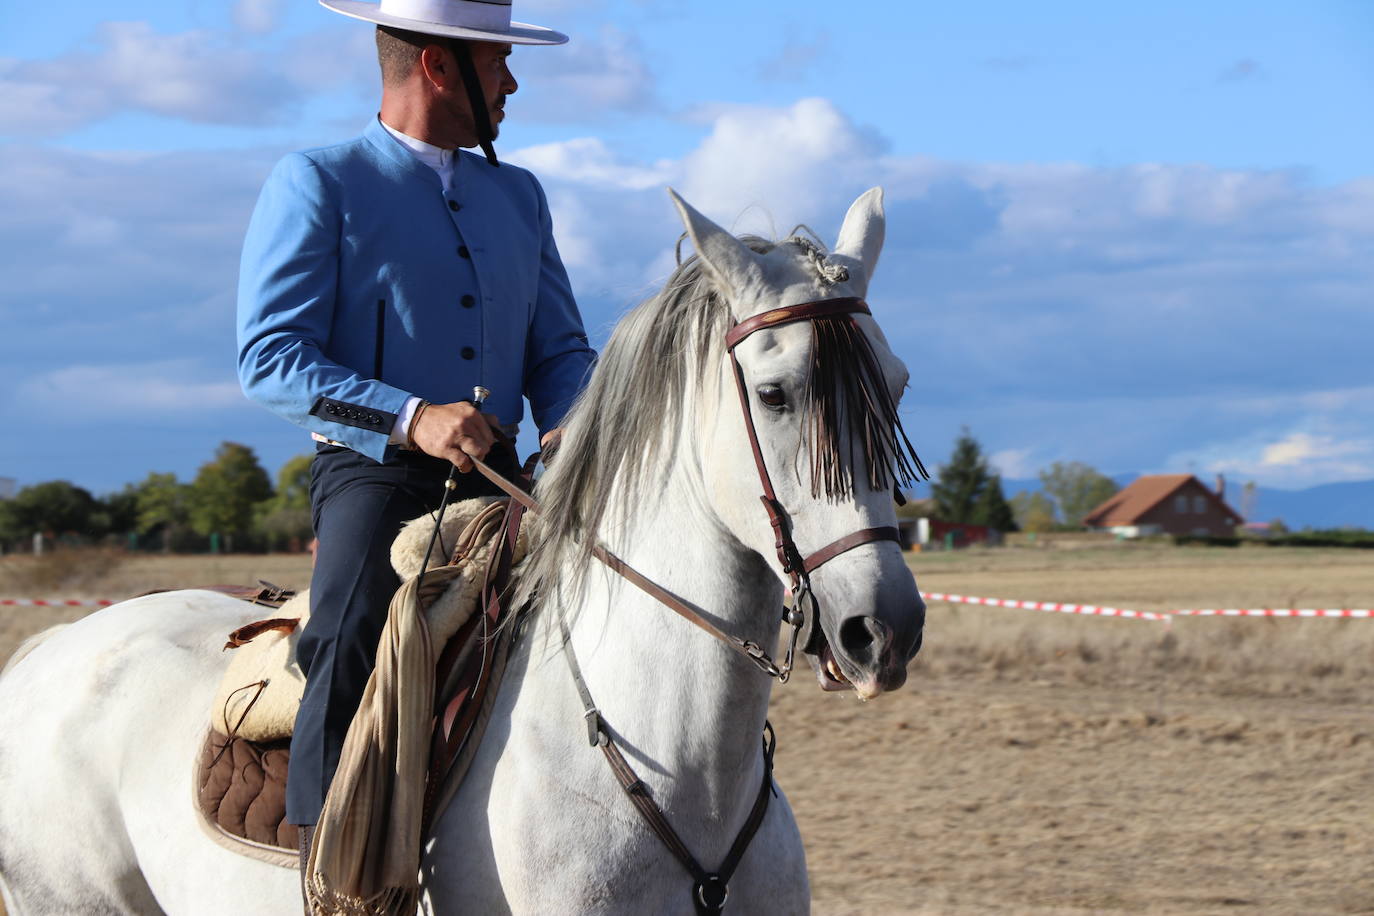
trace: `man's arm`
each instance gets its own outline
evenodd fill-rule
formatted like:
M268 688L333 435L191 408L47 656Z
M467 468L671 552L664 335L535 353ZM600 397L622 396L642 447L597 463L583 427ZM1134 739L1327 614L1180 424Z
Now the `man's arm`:
M530 176L538 197L541 235L541 268L538 294L526 340L524 393L530 402L533 416L543 441L561 424L569 408L588 380L597 356L590 346L568 279L553 237L552 223L545 195L537 180Z
M410 394L329 359L323 351L330 335L337 305L341 221L337 192L310 158L298 153L287 156L276 166L263 188L245 240L238 295L238 373L245 395L290 421L378 460L383 459L394 425Z

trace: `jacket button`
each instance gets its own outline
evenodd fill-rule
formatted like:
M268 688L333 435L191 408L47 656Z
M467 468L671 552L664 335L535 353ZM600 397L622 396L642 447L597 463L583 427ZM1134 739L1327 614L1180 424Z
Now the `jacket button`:
M456 212L461 209L461 205L454 201L449 199L448 204L449 210Z
M475 358L475 350L471 347L463 347L460 352L461 357L466 360L471 360Z
M462 307L467 308L471 308L475 306L476 302L474 295L466 294L460 300Z
M460 257L470 259L471 255L469 250L467 246L464 245L459 247L457 252Z

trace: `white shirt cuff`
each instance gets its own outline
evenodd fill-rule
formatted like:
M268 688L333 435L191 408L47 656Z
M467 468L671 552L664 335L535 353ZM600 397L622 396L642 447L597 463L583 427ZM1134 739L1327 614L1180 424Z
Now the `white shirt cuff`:
M391 445L405 445L408 440L407 434L413 417L422 399L412 395L406 401L399 412L388 441Z

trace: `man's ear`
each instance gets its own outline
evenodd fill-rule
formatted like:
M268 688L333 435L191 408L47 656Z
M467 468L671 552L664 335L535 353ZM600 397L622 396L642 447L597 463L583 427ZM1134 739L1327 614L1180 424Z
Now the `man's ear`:
M451 49L440 43L428 43L422 50L418 66L429 83L436 88L451 89L458 85L459 75L455 59Z
M733 305L745 289L763 284L763 272L757 255L730 233L707 218L681 198L672 188L667 191L679 212L691 241L708 273L722 295Z

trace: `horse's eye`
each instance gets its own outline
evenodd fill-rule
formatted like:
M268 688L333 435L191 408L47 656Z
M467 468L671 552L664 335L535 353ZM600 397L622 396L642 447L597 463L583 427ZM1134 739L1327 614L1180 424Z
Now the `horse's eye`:
M757 392L761 401L766 407L776 410L782 409L786 404L786 399L781 386L774 384L759 385Z

